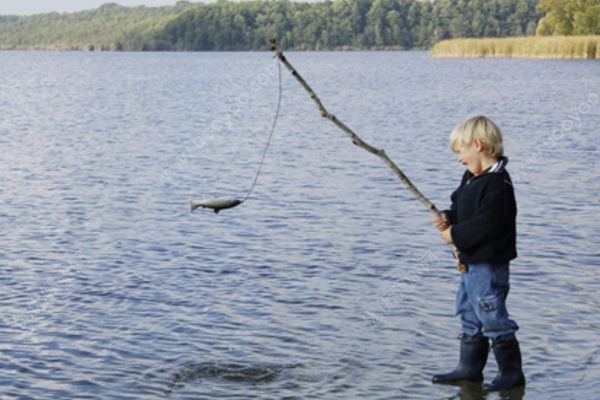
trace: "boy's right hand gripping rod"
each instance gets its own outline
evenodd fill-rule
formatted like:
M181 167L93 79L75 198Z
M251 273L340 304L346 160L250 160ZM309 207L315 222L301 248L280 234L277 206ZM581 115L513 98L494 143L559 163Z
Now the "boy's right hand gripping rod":
M435 205L424 196L409 179L387 155L383 149L377 149L365 142L352 130L333 115L327 111L316 94L290 63L276 45L276 39L271 39L271 50L275 52L276 56L291 73L307 92L316 104L321 114L321 116L329 120L349 136L353 144L381 158L385 163L406 185L413 194L428 210L434 216L441 218L441 214ZM453 244L453 253L457 262L457 269L461 272L466 272L466 267L459 259L459 251Z

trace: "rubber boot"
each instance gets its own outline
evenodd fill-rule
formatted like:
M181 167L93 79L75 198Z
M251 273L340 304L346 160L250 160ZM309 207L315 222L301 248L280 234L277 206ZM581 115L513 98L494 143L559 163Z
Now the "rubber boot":
M489 392L494 391L505 390L521 386L525 384L525 378L522 369L522 364L520 348L517 339L513 337L507 340L499 341L495 341L492 347L498 366L498 373L491 383L484 385L484 390Z
M489 344L488 339L481 334L471 336L464 334L461 336L460 353L460 360L458 366L451 373L434 375L432 378L432 383L450 383L463 380L474 381L479 381L483 380L483 376L482 372L487 360L489 349Z

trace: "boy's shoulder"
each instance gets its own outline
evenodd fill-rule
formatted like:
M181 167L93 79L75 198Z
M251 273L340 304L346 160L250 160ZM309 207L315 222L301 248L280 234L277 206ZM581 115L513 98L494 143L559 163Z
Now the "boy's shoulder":
M494 173L490 173L488 179L488 185L492 186L499 189L513 191L513 186L512 181L510 175L507 170L503 169L505 170L498 172Z
M490 181L496 185L500 185L507 189L513 190L511 177L506 167L508 163L508 158L504 157L500 157L497 163L493 166L488 174L490 175Z
M467 168L464 173L461 180L461 186L471 185L471 183L477 183L476 186L485 187L491 187L498 189L513 190L513 185L512 180L506 166L509 160L505 157L501 157L498 162L489 168L489 170L478 176L474 176Z

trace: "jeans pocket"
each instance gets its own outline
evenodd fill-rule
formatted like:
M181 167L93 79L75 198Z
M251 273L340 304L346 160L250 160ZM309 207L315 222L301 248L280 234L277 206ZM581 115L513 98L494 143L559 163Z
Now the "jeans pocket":
M514 321L510 320L505 303L506 293L496 293L491 295L480 297L478 300L478 316L483 326L483 330L489 334L509 334L514 332L518 327Z
M479 304L482 310L486 312L492 312L498 310L498 309L501 305L503 300L501 295L492 295L488 296L482 297L479 300Z

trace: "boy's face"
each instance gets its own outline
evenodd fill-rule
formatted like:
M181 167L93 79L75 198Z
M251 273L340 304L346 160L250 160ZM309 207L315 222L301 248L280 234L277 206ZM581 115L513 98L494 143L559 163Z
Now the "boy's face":
M474 142L468 145L461 146L456 152L459 162L466 166L469 171L474 175L479 175L484 169L488 167L488 158L484 152L480 140L475 140Z

